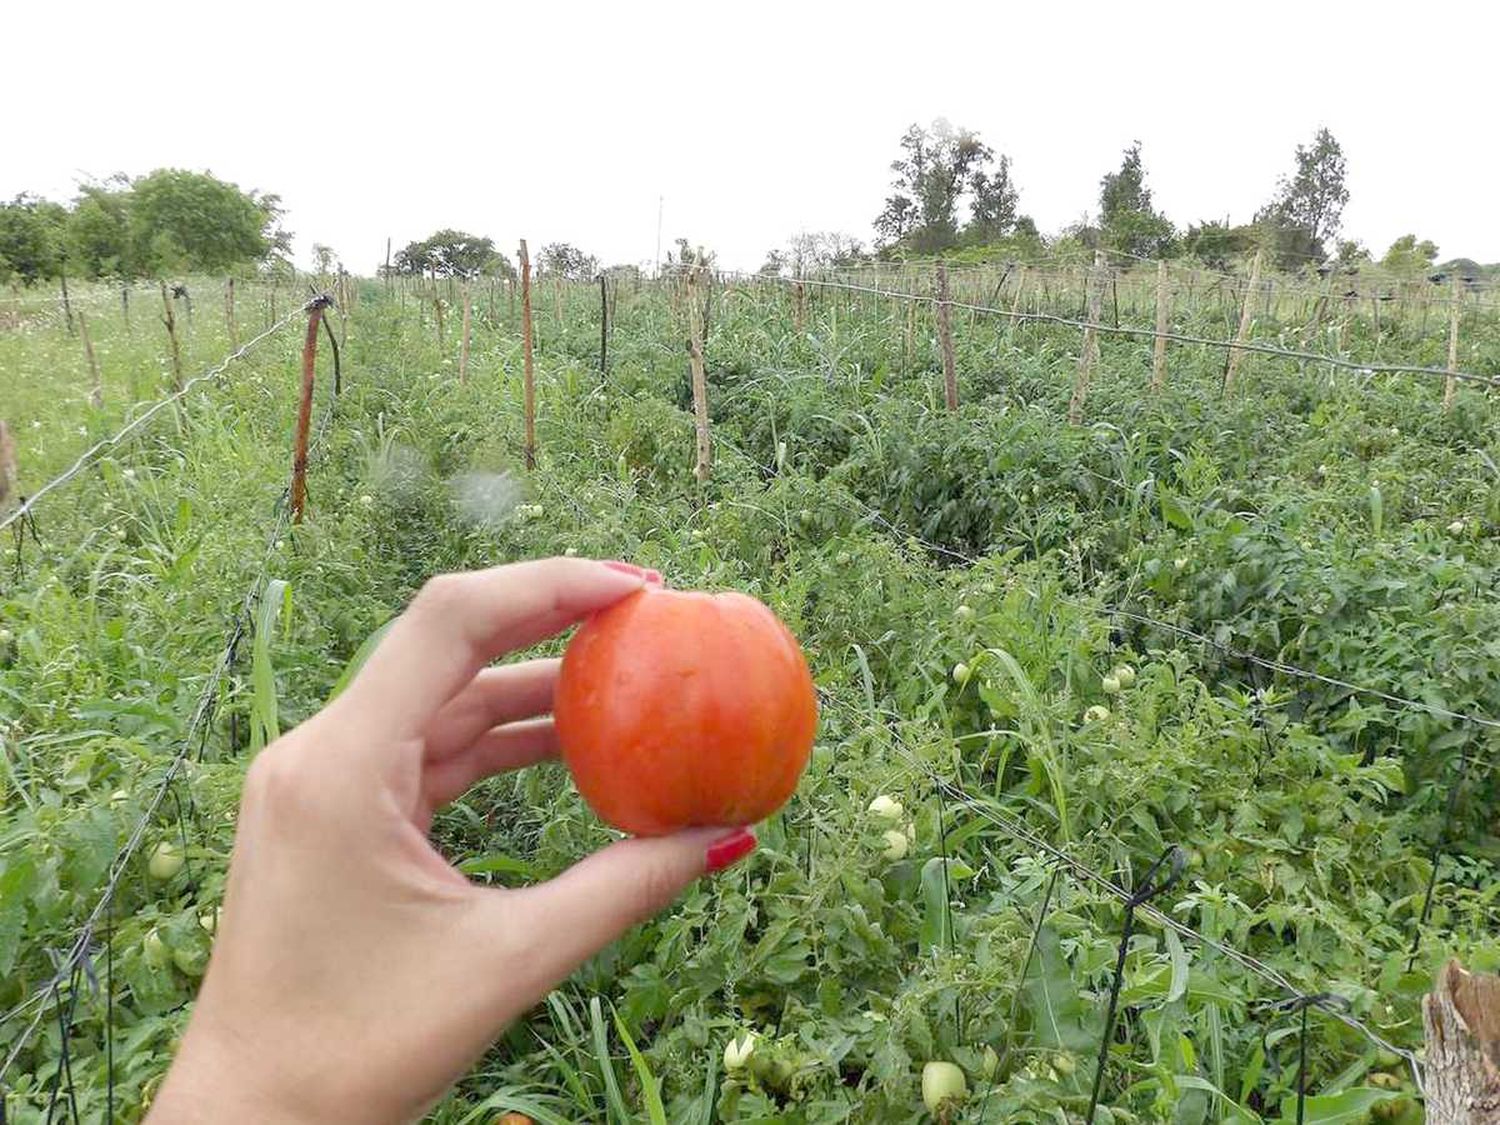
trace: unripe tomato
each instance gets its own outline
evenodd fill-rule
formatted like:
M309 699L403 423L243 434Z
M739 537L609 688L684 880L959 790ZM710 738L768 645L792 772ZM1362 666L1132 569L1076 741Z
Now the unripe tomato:
M185 858L182 852L169 841L162 841L157 846L148 862L148 871L152 878L163 882L172 878L184 867Z
M740 593L711 594L647 588L594 615L576 634L566 650L554 702L554 716L561 754L582 796L604 821L636 835L663 835L689 826L748 826L772 814L788 800L807 764L817 725L817 699L808 667L795 638L762 602Z
M966 1078L962 1070L953 1063L944 1061L928 1061L923 1067L921 1085L923 1100L929 1111L935 1115L950 1113L956 1105L967 1097L968 1091Z

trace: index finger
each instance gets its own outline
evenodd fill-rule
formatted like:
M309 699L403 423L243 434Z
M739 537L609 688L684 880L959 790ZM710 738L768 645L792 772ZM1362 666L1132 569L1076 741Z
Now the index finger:
M501 566L481 571L440 575L429 580L377 648L344 695L354 712L377 726L383 735L405 738L419 736L435 713L499 655L534 644L645 586L645 572L632 573L633 567L578 558L550 558Z

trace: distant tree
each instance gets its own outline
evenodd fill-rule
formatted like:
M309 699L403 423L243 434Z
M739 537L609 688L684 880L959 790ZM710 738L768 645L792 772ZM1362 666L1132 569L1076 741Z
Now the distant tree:
M67 212L61 205L23 193L7 204L0 204L0 276L15 276L28 284L58 276L66 260L65 236Z
M495 249L492 239L445 227L423 240L410 243L396 254L393 264L394 272L418 276L433 272L437 275L472 278L493 271L496 276L508 276L500 266L501 261L508 270L509 264Z
M862 241L843 232L832 231L804 232L790 238L781 258L795 276L802 276L809 272L821 269L849 267L867 258Z
M965 188L973 185L975 173L986 167L992 156L991 150L971 130L955 128L941 118L929 130L913 124L899 141L904 154L889 166L894 174L892 193L874 224L885 246L897 245L918 253L935 253L958 244L957 207Z
M219 272L267 257L275 245L269 229L280 212L274 196L269 203L211 175L176 169L160 169L133 181L128 211L133 259L145 273L159 274L189 270Z
M1381 265L1393 272L1404 275L1424 274L1431 269L1438 255L1438 246L1430 240L1418 241L1414 234L1405 234L1393 242L1381 260Z
M781 250L773 248L767 252L765 261L757 272L765 276L781 276L787 269L787 257Z
M671 268L678 268L698 264L708 267L712 265L716 256L713 251L706 251L701 245L695 249L690 239L683 237L675 238L676 252L668 252L664 266Z
M104 184L90 184L82 188L67 219L66 237L70 266L75 272L91 278L128 278L136 275L137 267L131 240L129 208L132 198L128 179L121 175Z
M326 276L332 273L337 267L338 262L336 252L329 246L319 243L313 243L312 250L317 271L320 276Z
M1125 150L1120 168L1102 177L1100 196L1100 221L1102 240L1107 247L1140 257L1155 258L1170 256L1174 250L1175 231L1172 223L1153 208L1150 189L1146 185L1141 156L1141 143L1137 141Z
M1350 196L1346 183L1346 161L1341 148L1327 127L1320 128L1309 146L1297 145L1293 175L1280 179L1276 195L1254 218L1281 268L1295 269L1326 256L1326 242L1336 237L1340 228L1343 209Z
M1371 261L1372 256L1366 247L1357 240L1340 240L1336 242L1335 263L1342 266L1349 266Z
M977 244L993 243L1012 234L1017 229L1019 192L1011 177L1009 156L1001 154L992 173L981 165L973 170L970 177L971 205L971 218L963 233L965 241Z
M1256 243L1256 229L1251 227L1232 227L1228 222L1208 221L1188 227L1181 240L1182 252L1213 269L1225 270L1233 260L1252 250Z
M538 272L542 275L558 276L565 280L578 281L592 280L599 273L599 263L597 258L568 243L557 242L543 246L538 257Z

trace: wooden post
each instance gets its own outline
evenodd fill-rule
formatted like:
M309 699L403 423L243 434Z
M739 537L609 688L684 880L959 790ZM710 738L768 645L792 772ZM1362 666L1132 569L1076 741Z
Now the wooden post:
M914 357L914 345L916 325L916 302L909 299L906 303L906 319L904 341L904 369L907 373L911 373Z
M81 309L78 314L78 326L91 376L90 404L95 409L101 409L103 402L102 380L100 367L87 328L85 315Z
M1166 374L1167 344L1166 334L1169 324L1169 301L1167 267L1166 261L1159 261L1156 291L1156 332L1154 344L1153 367L1150 386L1153 391L1160 391L1164 385Z
M797 334L801 335L804 329L806 296L804 282L800 278L795 281L794 288L794 326Z
M1070 399L1068 418L1070 425L1082 424L1084 406L1093 370L1099 355L1097 329L1102 313L1103 283L1106 266L1104 251L1096 251L1093 268L1088 280L1087 314L1074 388Z
M445 337L442 298L437 276L435 264L431 269L432 291L432 297L435 319L435 328L440 356L445 347Z
M939 261L936 268L936 285L937 295L936 318L943 371L946 408L951 411L958 410L958 390L952 340L948 278L946 264Z
M182 390L182 365L179 342L176 333L174 308L164 280L159 280L159 286L164 309L163 320L169 338L172 369L175 390Z
M607 349L609 316L608 299L608 283L605 273L600 273L599 277L600 297L601 301L600 312L600 355L599 366L602 381L607 375Z
M1500 1125L1500 976L1467 972L1456 960L1450 960L1440 972L1433 991L1422 1000L1427 1054L1425 1070L1426 1120L1444 1125Z
M238 332L235 305L235 279L231 276L226 281L225 302L226 328L228 333L231 349L238 348Z
M121 288L121 296L122 316L125 327L128 331L131 326L129 307L129 299L130 287L128 283L122 281Z
M1017 276L1017 282L1015 295L1012 301L1010 321L1007 333L1007 346L1013 345L1026 286L1028 269L1027 265L1022 265Z
M521 276L523 349L523 381L525 437L524 444L525 467L529 470L535 469L536 457L535 430L535 404L532 309L531 304L531 269L526 241L522 239L519 244L518 256L520 264Z
M459 380L461 384L467 384L468 369L470 352L471 316L471 290L469 280L465 278L462 289L462 297L463 303L462 312L461 345L459 363Z
M291 509L293 522L301 524L306 496L306 475L311 417L312 413L318 331L323 313L324 301L314 301L310 310L302 357L302 384L294 446L293 476L291 490Z
M1237 346L1248 342L1254 313L1253 301L1260 277L1263 259L1263 250L1258 250L1253 260L1249 282L1242 304L1239 324L1235 339ZM1244 353L1242 347L1236 347L1231 350L1226 363L1223 385L1223 393L1227 394L1232 393L1237 373Z
M60 269L59 275L61 287L61 295L64 308L67 328L70 335L75 334L75 330L65 269Z
M385 260L385 270L384 274L387 293L389 296L393 283L393 278L391 272L391 253L392 239L388 237L387 242Z
M695 479L701 485L708 481L711 471L712 452L709 431L709 420L702 338L703 329L702 310L698 290L702 268L701 259L693 264L687 275L687 289L689 332L688 349L690 362L696 433Z
M1449 307L1449 324L1447 358L1447 371L1451 374L1445 379L1443 401L1443 408L1447 410L1451 409L1456 395L1457 380L1453 374L1457 369L1459 331L1463 293L1459 277L1455 274L1452 279Z
M561 278L554 272L552 280L552 286L554 310L554 319L560 336L563 332L564 326L562 310L561 291Z
M0 511L6 510L12 501L19 498L18 487L18 474L15 445L7 425L4 421L0 419Z

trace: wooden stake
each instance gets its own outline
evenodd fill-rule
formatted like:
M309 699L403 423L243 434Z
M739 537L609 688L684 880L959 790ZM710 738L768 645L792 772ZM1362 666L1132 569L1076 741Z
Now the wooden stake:
M1102 315L1103 286L1106 266L1104 251L1096 251L1093 269L1088 280L1087 314L1074 388L1070 399L1068 418L1070 424L1077 425L1082 424L1084 407L1093 369L1100 355L1096 328Z
M435 318L435 327L440 357L445 347L445 336L443 316L443 303L435 266L432 269L432 296Z
M1253 304L1257 287L1259 283L1263 260L1263 250L1258 250L1253 260L1249 282L1242 304L1239 325L1235 340L1236 345L1243 345L1249 339L1254 312ZM1232 393L1237 373L1244 354L1242 348L1236 347L1231 350L1227 359L1223 384L1223 394Z
M708 408L702 337L703 332L702 311L698 290L702 268L701 262L695 262L687 274L687 289L689 332L688 348L690 362L696 433L695 479L701 485L708 481L711 471L712 450L710 441Z
M235 280L232 276L226 281L225 302L226 328L228 333L231 349L238 348L238 332L235 305Z
M391 252L392 242L389 236L387 242L385 260L385 270L384 275L386 288L389 296L393 283L393 278L391 272Z
M1150 386L1153 391L1160 391L1164 385L1166 374L1167 344L1166 332L1169 324L1169 303L1167 265L1165 261L1159 261L1156 294L1156 332L1153 357L1153 370Z
M799 278L794 284L794 327L797 334L801 335L804 329L806 297L804 282Z
M18 498L18 474L15 444L6 423L0 419L0 511L5 511L14 498Z
M163 321L169 338L174 390L182 390L182 363L179 343L176 333L176 325L174 308L163 279L159 284L164 310Z
M602 381L607 375L607 347L609 318L608 285L606 275L601 272L599 279L601 305L600 318L600 353L599 366Z
M521 290L522 300L524 421L525 425L524 454L526 469L533 470L536 463L534 362L533 355L533 330L531 296L531 271L526 241L522 239L519 244L518 254L521 271Z
M563 321L561 297L561 279L554 273L552 281L552 286L554 309L554 319L560 335L563 331L564 325Z
M1449 308L1449 325L1447 359L1447 370L1450 374L1445 380L1443 402L1443 408L1447 410L1451 409L1455 398L1457 381L1453 374L1457 369L1460 318L1463 295L1460 278L1456 275L1452 278Z
M291 507L293 523L301 524L306 496L306 475L311 417L312 413L318 331L323 313L323 302L317 301L310 310L302 355L302 384L294 446L293 476L291 490Z
M1013 345L1026 286L1028 266L1022 265L1017 276L1016 292L1011 305L1011 315L1007 335L1007 346Z
M936 268L936 284L937 294L936 317L943 371L946 408L951 411L958 410L958 390L952 340L948 277L945 263L939 261Z
M81 309L78 314L78 326L91 376L90 404L95 409L101 409L103 402L102 377L100 369L87 327L85 315Z
M1467 972L1457 960L1450 960L1439 974L1432 993L1423 999L1423 1019L1426 1041L1426 1121L1445 1125L1500 1125L1500 976Z
M467 277L463 283L462 292L463 307L462 312L461 345L459 364L459 380L462 385L467 383L470 352L471 316L471 309L472 305L470 284Z

